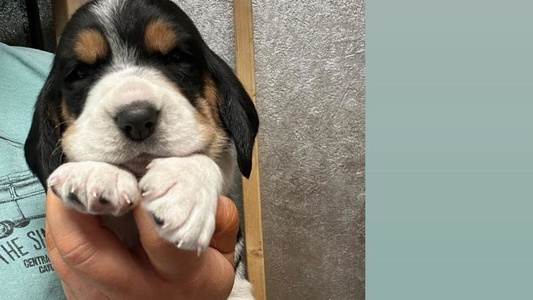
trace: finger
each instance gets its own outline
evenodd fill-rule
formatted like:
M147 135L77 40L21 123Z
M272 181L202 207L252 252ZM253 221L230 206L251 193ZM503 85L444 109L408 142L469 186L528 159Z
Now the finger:
M86 282L76 275L64 261L56 248L47 225L46 226L46 230L48 233L45 238L49 257L56 273L61 280L62 287L66 297L68 300L81 299L109 299L99 292L92 286L87 284Z
M177 276L188 275L199 269L206 259L206 256L209 256L208 260L211 261L213 253L210 253L213 249L208 248L199 258L196 252L179 249L174 245L160 237L157 231L152 218L145 210L139 207L134 212L134 214L139 231L141 242L149 262L156 272L168 277L173 278ZM232 266L237 233L239 226L239 218L238 211L234 203L228 197L220 197L217 210L215 233L212 240L212 247L221 253L214 253L214 255L222 255Z
M60 267L71 271L77 276L86 281L100 291L111 298L123 298L124 294L140 287L131 285L132 282L145 282L139 265L120 240L108 229L101 225L97 216L81 214L71 209L67 209L55 195L49 191L47 197L46 210L48 230L47 235L51 236L51 242L65 265ZM66 270L64 276L71 276Z
M48 255L54 269L56 273L60 279L68 284L72 282L77 279L77 277L64 262L59 253L58 250L53 241L51 232L46 221L46 231L45 240L48 251Z
M134 211L135 221L138 227L141 245L144 251L136 251L139 253L143 252L145 258L143 261L147 263L153 268L155 272L168 279L186 275L197 268L204 256L204 255L197 256L197 252L184 250L178 248L173 244L160 237L150 214L139 206Z
M233 265L234 263L234 254L237 240L236 239L240 223L238 210L234 202L227 197L221 196L219 200L216 217L216 228L210 246L222 253L227 260Z
M236 232L234 223L238 223L238 217L232 212L233 208L227 202L232 200L219 198L219 203L223 202L217 211L217 223L216 227L217 236L215 240L217 247L226 252L227 257L215 248L208 247L199 257L195 251L182 250L161 238L158 234L151 216L143 208L138 208L133 212L139 229L140 238L146 259L156 273L168 282L174 282L174 286L179 285L185 295L195 295L193 299L213 299L213 295L225 295L226 300L233 285L235 275L233 265L233 250L227 250L235 246Z
M77 298L72 291L68 285L63 281L61 281L61 286L62 284L63 291L67 300L76 300Z
M97 290L86 285L85 284L83 289L80 289L67 284L63 281L61 281L62 288L66 298L68 300L110 300L110 298L97 291Z

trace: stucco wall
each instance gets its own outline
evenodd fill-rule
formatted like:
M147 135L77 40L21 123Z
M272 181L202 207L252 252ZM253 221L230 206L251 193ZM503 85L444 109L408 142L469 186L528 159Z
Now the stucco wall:
M364 40L364 2L360 0L311 0L307 1L255 0L254 4L258 109L262 122L260 134L261 185L266 264L267 292L269 299L364 299L364 114L365 102L364 85L365 63Z
M23 46L36 48L52 52L55 51L55 34L53 25L53 21L51 1L47 0L36 0L24 1L2 0L0 3L0 42L15 46Z

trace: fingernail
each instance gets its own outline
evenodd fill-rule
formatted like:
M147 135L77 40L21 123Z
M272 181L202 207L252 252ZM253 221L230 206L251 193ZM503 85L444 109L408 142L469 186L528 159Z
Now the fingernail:
M131 200L129 198L127 194L123 194L123 198L128 206L131 206L133 204Z
M50 188L53 194L59 197L59 194L56 189L55 186L52 185L48 188Z
M148 169L152 168L155 163L156 162L152 161L146 166L146 169Z

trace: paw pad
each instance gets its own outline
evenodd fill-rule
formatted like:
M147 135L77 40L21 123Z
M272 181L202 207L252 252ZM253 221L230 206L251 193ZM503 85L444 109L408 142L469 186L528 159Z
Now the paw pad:
M164 220L158 217L154 214L153 213L152 217L155 223L160 226L163 226L165 222L164 221Z
M67 195L67 198L68 200L81 206L85 206L83 204L75 193L71 192Z

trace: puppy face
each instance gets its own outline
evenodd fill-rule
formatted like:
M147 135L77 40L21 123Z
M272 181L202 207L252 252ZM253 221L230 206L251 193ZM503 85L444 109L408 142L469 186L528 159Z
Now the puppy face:
M52 70L37 102L32 128L26 144L27 162L42 181L63 161L100 161L124 166L138 174L153 157L186 156L195 153L204 153L216 160L226 149L230 137L235 142L239 165L243 174L248 177L251 167L251 152L258 125L257 113L249 97L229 67L207 47L191 20L172 1L140 0L109 0L91 2L78 10L67 25L59 45Z

